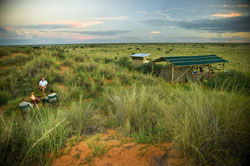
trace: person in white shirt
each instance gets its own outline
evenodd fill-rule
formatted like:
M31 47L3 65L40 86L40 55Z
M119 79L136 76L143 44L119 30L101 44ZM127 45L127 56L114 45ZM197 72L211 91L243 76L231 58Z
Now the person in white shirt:
M45 94L45 90L47 87L48 82L46 81L44 77L42 77L42 79L39 83L39 88L42 89L43 93L44 94Z

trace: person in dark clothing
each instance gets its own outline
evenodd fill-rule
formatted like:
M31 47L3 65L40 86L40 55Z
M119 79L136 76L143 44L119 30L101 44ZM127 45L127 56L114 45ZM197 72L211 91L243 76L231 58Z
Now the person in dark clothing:
M50 90L50 94L47 96L46 97L44 93L44 99L42 99L42 102L44 106L46 102L48 103L52 103L57 101L57 93L53 93L55 92L52 90Z

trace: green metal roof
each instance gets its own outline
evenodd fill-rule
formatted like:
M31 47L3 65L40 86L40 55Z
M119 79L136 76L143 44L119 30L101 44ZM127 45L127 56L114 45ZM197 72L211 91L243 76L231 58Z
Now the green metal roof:
M170 62L170 63L175 65L176 66L187 66L200 65L204 65L216 63L219 63L228 62L222 58L216 55L201 55L199 56L187 56L169 57L162 57L155 60L152 62L163 62L165 61Z

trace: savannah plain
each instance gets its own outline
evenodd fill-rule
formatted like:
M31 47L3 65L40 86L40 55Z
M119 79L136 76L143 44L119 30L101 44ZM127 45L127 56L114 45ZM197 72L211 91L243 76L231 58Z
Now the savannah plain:
M105 166L156 165L206 165L210 166L235 165L249 165L250 141L250 44L170 44L98 44L60 45L24 46L0 46L0 165L55 165L101 165ZM171 56L189 56L215 54L227 60L224 71L216 71L216 76L202 81L182 83L169 83L158 77L158 73L165 63L157 64L153 73L151 62L137 68L132 67L130 57L131 53L152 53L149 57L150 61L160 57ZM28 112L24 117L18 106L22 98L29 100L31 88L36 96L42 95L38 87L38 83L43 76L48 82L48 89L52 89L59 95L59 102L55 105L44 105L40 103Z

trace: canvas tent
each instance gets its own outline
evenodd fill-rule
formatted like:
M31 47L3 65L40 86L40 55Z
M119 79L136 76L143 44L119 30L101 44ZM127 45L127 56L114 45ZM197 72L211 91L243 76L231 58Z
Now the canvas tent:
M198 56L186 56L166 57L161 57L152 61L152 65L153 71L155 63L160 62L166 62L169 64L163 68L160 73L159 76L164 78L166 81L177 82L186 81L192 78L193 76L193 70L199 68L201 72L201 75L208 74L212 71L212 65L215 64L222 64L223 70L224 68L224 63L227 62L227 61L220 57L216 55L202 55ZM203 71L203 67L207 67L208 69L207 71Z
M133 54L131 55L132 59L132 64L135 68L136 67L143 65L144 63L148 63L148 56L151 54L147 53L135 53L137 54Z

